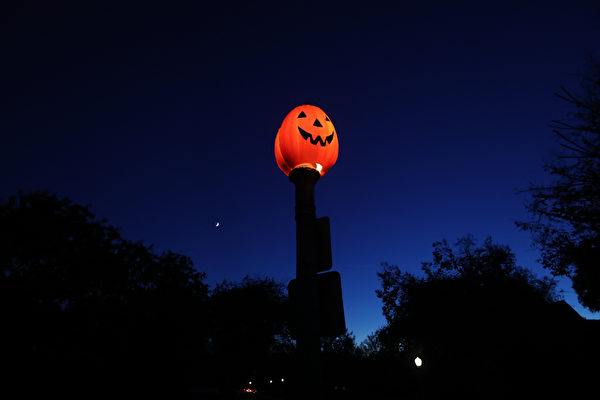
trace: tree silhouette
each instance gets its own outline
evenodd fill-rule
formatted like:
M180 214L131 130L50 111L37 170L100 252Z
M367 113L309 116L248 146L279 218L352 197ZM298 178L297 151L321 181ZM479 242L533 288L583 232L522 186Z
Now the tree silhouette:
M4 371L10 371L8 382L38 382L23 387L32 388L38 386L48 393L50 387L64 393L78 386L95 387L96 391L126 385L132 388L151 390L180 378L205 351L206 344L205 307L208 291L203 274L194 269L190 259L172 252L154 253L152 247L120 238L119 230L103 220L97 220L88 207L74 204L69 200L43 191L11 197L0 206L0 305L2 312L2 340Z
M360 388L359 381L364 378L361 360L362 356L360 349L356 344L354 335L350 332L346 331L347 332L337 337L333 337L321 338L321 360L323 367L323 379L325 391L332 395L337 394L344 394L354 392Z
M381 328L370 334L360 343L359 347L361 352L363 356L368 357L375 357L379 355L383 350L383 346L381 342Z
M284 286L269 278L257 279L246 277L239 283L225 281L215 287L210 296L210 312L211 346L214 356L217 379L222 387L232 388L252 380L255 384L264 384L268 376L278 376L280 381L282 374L289 376L286 370L287 358L282 356L289 355L294 349L287 326L287 298L284 292Z
M554 180L549 186L533 185L528 189L532 197L527 208L534 220L525 222L517 222L517 226L532 233L534 245L541 249L541 261L544 267L550 270L555 276L568 276L572 281L573 287L578 296L580 303L592 311L600 311L600 269L597 264L600 259L600 63L596 62L592 64L590 73L581 79L581 94L575 94L564 88L556 96L571 105L575 111L565 120L553 122L553 130L561 142L563 152L544 168Z
M554 281L548 278L538 279L525 269L516 265L515 257L508 247L496 244L489 238L478 248L473 238L468 236L459 240L454 249L445 241L434 243L433 261L422 263L423 277L401 271L398 267L385 264L379 275L383 288L376 293L383 300L383 311L388 323L379 334L379 341L385 352L408 355L409 360L419 356L423 361L422 369L428 378L430 394L436 396L452 394L476 398L503 397L517 392L533 395L549 394L556 390L568 393L580 387L584 380L575 381L589 373L582 364L589 360L586 355L589 336L584 339L582 320L576 313L567 315L557 308L554 291ZM541 384L550 381L556 386Z

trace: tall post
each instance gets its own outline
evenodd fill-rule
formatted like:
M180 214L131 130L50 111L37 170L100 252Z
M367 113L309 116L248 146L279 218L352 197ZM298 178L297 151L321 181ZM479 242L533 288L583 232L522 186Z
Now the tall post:
M295 210L297 253L296 277L298 288L298 302L297 306L298 320L297 348L300 356L300 360L297 388L297 394L302 398L321 399L321 388L319 313L317 280L318 254L316 230L316 210L314 198L314 188L321 175L315 169L299 167L290 172L289 176L295 187Z

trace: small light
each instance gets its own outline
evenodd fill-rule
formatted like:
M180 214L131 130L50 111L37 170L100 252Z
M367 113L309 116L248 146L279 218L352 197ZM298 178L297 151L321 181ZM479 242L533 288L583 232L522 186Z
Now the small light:
M282 377L281 382L284 382L284 378L283 379Z
M418 357L416 357L414 361L414 362L417 367L421 367L423 363L421 359Z
M317 163L316 164L316 168L319 173L321 172L323 167L322 166L321 164Z
M249 381L249 385L253 384L252 383L252 381Z

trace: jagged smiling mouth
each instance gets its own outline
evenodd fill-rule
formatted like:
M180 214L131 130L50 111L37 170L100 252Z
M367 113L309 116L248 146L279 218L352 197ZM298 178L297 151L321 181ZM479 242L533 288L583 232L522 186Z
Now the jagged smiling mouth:
M331 143L333 139L334 133L328 136L327 136L324 141L320 136L316 136L315 140L310 133L304 130L300 127L298 127L298 129L301 135L304 139L305 140L309 139L311 143L311 144L316 145L319 143L323 148L327 143Z

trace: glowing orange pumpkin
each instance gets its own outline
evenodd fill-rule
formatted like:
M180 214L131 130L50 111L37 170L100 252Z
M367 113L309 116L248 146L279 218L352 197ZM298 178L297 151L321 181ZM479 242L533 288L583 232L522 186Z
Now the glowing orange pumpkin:
M331 120L320 108L310 105L303 105L295 108L285 117L275 139L275 155L278 166L287 176L294 169L298 167L306 167L316 169L322 177L336 162L338 155L339 147L337 134Z

